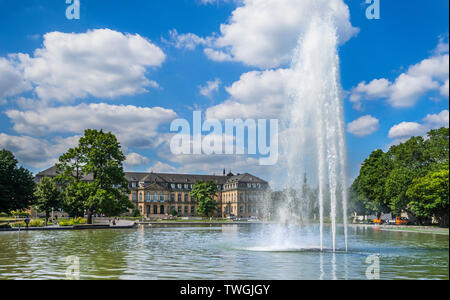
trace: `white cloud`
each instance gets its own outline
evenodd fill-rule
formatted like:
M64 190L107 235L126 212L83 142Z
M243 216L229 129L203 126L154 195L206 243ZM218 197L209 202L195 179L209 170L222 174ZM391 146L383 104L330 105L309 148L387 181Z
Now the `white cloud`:
M342 0L319 0L315 1L303 0L244 0L242 4L234 10L228 22L220 26L220 35L215 42L215 47L228 52L220 52L223 59L239 61L251 66L266 68L274 68L290 62L292 51L296 48L298 38L308 25L312 15L319 14L324 16L333 15L337 27L340 42L344 43L358 33L358 29L354 28L350 22L350 15L348 7ZM211 55L213 50L208 50L209 58L217 58L219 55Z
M208 81L205 86L199 86L200 94L206 97L211 99L213 96L215 92L216 94L219 90L221 84L221 80L218 78L214 79L216 80Z
M198 4L203 5L213 5L211 4L219 5L221 3L227 3L234 2L239 3L243 1L241 0L195 0Z
M20 62L24 78L32 82L35 86L35 91L41 99L53 99L61 101L70 101L76 98L85 98L89 96L104 98L114 98L120 96L147 92L149 88L158 86L156 82L150 80L145 76L148 68L161 66L166 57L162 50L158 47L139 35L124 34L108 29L100 29L81 33L72 33L52 32L44 35L43 48L37 49L32 56L20 53L14 56Z
M75 136L67 138L56 138L50 141L42 139L26 136L14 136L0 133L0 149L6 149L13 152L18 159L20 163L35 168L42 168L47 167L56 163L60 155L64 153L70 148L75 147L78 143L79 136Z
M233 57L229 54L226 53L222 51L215 50L210 48L206 48L205 50L204 48L204 52L209 59L213 61L219 62L223 62L230 61L228 62L234 61Z
M394 139L403 139L408 138L412 136L419 136L424 135L425 131L426 133L426 128L422 125L418 123L414 122L403 122L399 124L392 127L389 132L389 138Z
M448 78L442 86L440 90L441 95L448 98L449 96L449 80Z
M375 132L379 129L379 120L369 115L366 115L350 123L349 123L347 128L349 133L353 134L359 137L362 137L373 134Z
M97 129L102 129L112 132L117 135L120 142L126 146L145 147L154 147L161 143L162 135L158 135L157 131L160 125L169 123L178 116L173 110L156 107L152 108L120 105L110 105L102 103L98 104L90 103L92 104L82 104L75 106L50 107L40 107L33 110L22 111L14 110L10 110L6 112L11 121L14 125L14 129L17 133L42 136L52 133L73 133L82 134L86 128Z
M127 166L131 166L130 167L146 165L149 161L148 158L145 157L137 153L131 153L127 155L126 156L126 161L123 163Z
M197 46L201 45L202 46L207 46L211 45L211 38L202 38L192 33L183 34L179 34L177 30L175 29L174 29L169 31L170 39L170 40L166 42L172 45L177 48L182 49L194 50Z
M441 113L428 115L423 120L427 126L431 128L429 129L436 128L445 127L449 127L449 111L444 109Z
M208 118L224 119L231 118L241 118L245 119L250 118L279 118L284 111L284 105L286 101L288 87L291 81L292 73L292 69L276 69L278 70L255 71L242 74L239 80L235 82L225 90L230 94L230 99L218 105L209 108L206 113Z
M434 55L414 65L410 66L406 72L401 74L392 82L384 78L380 79L375 79L368 83L364 82L359 83L357 87L353 88L351 94L350 99L356 109L360 109L362 101L377 99L386 99L389 104L394 107L411 107L415 105L419 98L430 92L434 91L439 92L443 97L448 97L449 62L448 43L446 47L441 40ZM446 55L443 51L447 51Z
M165 163L161 162L157 161L159 162L154 163L151 167L147 169L147 172L162 173L177 173L177 168Z
M17 62L12 59L7 59L0 57L0 98L12 96L31 90L31 85L28 81L24 80L23 75L21 71L17 66Z
M443 127L449 127L449 110L444 110L438 114L429 114L423 119L423 123L411 122L403 122L392 127L389 132L389 138L394 139L393 144L397 144L405 141L413 136L425 136L431 129L435 129Z

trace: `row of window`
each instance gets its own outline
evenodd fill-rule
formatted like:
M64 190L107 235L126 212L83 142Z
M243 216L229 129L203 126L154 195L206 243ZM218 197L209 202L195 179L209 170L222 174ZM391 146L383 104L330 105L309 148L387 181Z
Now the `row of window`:
M170 185L172 189L177 189L192 190L193 188L193 184L174 184L174 183ZM261 183L247 183L246 185L248 189L259 189L262 187ZM234 189L238 187L238 183L234 183L232 184L225 184L224 187L226 189ZM136 188L139 184L136 182L131 182L129 186L132 188ZM217 185L217 189L221 191L221 185ZM144 183L139 183L140 186L144 186ZM241 184L240 187L245 187L245 184Z
M225 211L227 212L225 213L230 213L232 214L237 213L237 207L232 206L230 207L226 207ZM255 213L257 212L257 208L254 206L248 206L247 209L247 213ZM239 213L243 214L245 210L246 209L242 206L240 206L239 209Z
M146 209L146 213L149 214L165 214L165 207L163 206L158 207L158 205L154 205L151 207L152 206L147 206ZM190 206L184 206L184 214L188 214L190 210L191 215L192 214L195 214L195 207L193 206L192 205L189 210L189 207ZM183 207L181 206L176 207L171 207L169 211L166 213L169 213L175 210L179 214L181 215L183 212ZM142 215L142 208L140 205L139 209ZM159 212L158 210L159 207Z
M247 187L249 189L259 189L263 186L262 185L261 183L247 183L246 185L244 184L239 184L240 187ZM232 184L225 184L224 187L226 189L234 189L238 188L238 183L234 183Z
M224 194L223 197L223 201L226 202L236 202L237 199L236 194ZM250 193L247 197L248 201L255 201L259 199L260 197L259 195L251 194ZM239 199L242 203L244 200L244 194L239 194Z
M153 194L149 192L147 192L144 198L143 194L139 194L139 201L152 202L162 202L166 201L166 194L160 193L162 194L159 194L155 192ZM170 199L171 201L175 202L175 200L179 201L177 202L182 202L182 200L185 202L195 202L195 198L193 197L189 197L189 194L185 193L183 199L181 194L178 194L177 198L176 200L175 198L175 194L171 194ZM137 200L137 194L133 192L132 196L132 200L136 202Z

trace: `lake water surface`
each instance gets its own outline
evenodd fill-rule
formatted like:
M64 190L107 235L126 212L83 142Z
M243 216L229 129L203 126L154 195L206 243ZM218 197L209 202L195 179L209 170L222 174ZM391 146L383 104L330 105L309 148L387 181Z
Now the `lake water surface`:
M68 256L78 256L80 269L80 279L185 279L190 280L203 279L207 280L266 279L271 280L286 279L290 280L305 279L366 279L366 270L379 260L380 279L449 279L449 236L417 233L379 231L371 227L349 227L349 249L346 253L342 244L342 227L339 233L339 250L335 253L326 249L322 253L318 247L318 226L311 226L286 228L281 226L256 224L252 225L217 225L211 226L159 227L141 226L135 229L113 230L58 231L21 232L20 241L17 232L0 232L0 279L65 279L69 264L65 261ZM330 234L327 228L324 237L328 239ZM331 247L326 240L326 247ZM368 263L368 256L373 259Z

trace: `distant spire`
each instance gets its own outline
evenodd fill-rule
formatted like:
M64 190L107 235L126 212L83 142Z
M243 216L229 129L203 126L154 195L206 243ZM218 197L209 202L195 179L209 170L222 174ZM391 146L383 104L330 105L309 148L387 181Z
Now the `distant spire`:
M226 169L224 167L223 172L223 176L226 176Z

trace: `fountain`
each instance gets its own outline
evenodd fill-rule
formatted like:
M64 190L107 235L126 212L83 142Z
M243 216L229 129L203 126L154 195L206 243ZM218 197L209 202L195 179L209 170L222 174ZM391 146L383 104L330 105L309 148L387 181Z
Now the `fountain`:
M345 249L347 250L347 212L346 149L343 106L340 79L339 57L337 52L338 42L337 31L331 14L317 13L312 16L309 25L301 35L291 64L292 78L289 89L289 102L286 106L286 111L283 122L285 128L281 140L282 153L284 157L287 171L286 178L287 187L298 187L303 179L303 170L309 170L308 174L318 186L317 196L319 209L320 231L320 250L324 250L324 214L325 198L329 197L330 207L332 251L336 251L337 247L336 235L338 214L338 202L342 203L342 216L344 228ZM279 221L283 224L302 224L307 221L297 202L299 197L292 197L289 192L284 203L279 210Z

